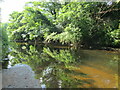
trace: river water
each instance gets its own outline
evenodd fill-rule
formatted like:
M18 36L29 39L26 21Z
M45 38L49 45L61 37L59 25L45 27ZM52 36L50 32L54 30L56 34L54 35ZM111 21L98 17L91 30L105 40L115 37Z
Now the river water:
M26 43L18 43L11 45L10 49L11 49L9 56L10 61L9 62L8 68L10 68L10 67L20 63L29 65L32 69L32 70L35 74L34 78L38 80L39 80L39 84L41 88L118 88L118 65L119 53L114 51L96 50L89 50L64 46L45 45L41 44L37 45L30 45Z

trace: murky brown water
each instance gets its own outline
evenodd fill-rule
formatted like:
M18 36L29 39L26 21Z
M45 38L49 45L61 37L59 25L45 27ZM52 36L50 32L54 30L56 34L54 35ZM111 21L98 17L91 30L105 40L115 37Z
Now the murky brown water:
M20 63L26 64L30 66L35 73L35 78L39 80L39 84L41 88L117 88L118 86L118 62L119 56L118 52L113 52L101 50L90 50L74 49L69 47L59 46L54 46L50 47L42 45L36 45L20 44L16 44L16 47L12 47L11 45L11 52L9 55L11 58L10 59L11 65L14 65Z

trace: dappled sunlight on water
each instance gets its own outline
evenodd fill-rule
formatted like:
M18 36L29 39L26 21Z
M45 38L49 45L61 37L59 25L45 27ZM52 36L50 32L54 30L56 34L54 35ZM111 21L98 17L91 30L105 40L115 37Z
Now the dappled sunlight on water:
M72 69L73 70L80 73L84 73L88 76L86 77L82 77L78 75L74 76L75 75L71 75L72 78L80 79L81 80L85 80L90 82L90 84L86 84L85 83L84 88L92 87L103 88L117 88L118 86L118 82L116 74L110 74L101 70L96 69L92 67L81 65L78 67L80 68Z

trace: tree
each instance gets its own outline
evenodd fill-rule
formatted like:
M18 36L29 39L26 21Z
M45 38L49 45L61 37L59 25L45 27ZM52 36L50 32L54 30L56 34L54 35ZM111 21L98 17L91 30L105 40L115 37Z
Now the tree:
M55 41L58 40L61 42L69 43L73 43L73 44L77 42L78 43L82 44L87 47L90 46L111 46L114 41L110 34L110 32L114 30L115 28L117 29L118 27L119 17L117 12L116 12L113 14L108 13L111 12L115 10L119 10L119 6L118 8L119 3L114 3L110 6L106 4L108 3L94 2L90 3L86 2L70 2L61 9L60 12L61 13L58 17L56 21L63 29L62 33L60 34L51 34L47 39L48 41L53 40ZM68 33L68 31L69 29L69 32L73 32L72 34ZM106 13L102 13L100 12L104 12L107 11ZM110 17L114 15L116 17ZM112 19L114 18L115 20ZM72 37L74 38L71 38Z
M85 46L85 47L94 46L119 46L117 45L119 44L114 45L116 41L115 36L110 32L117 32L113 30L118 30L119 24L119 12L117 11L120 11L119 6L120 2L115 2L110 5L109 5L105 2L90 2L92 3L86 2L71 2L63 4L56 2L27 2L25 6L25 10L21 12L14 12L11 14L10 23L8 29L11 33L13 39L20 41L20 40L25 41L44 41L48 42L53 41L58 42L64 44L72 44L76 46L81 44Z
M48 20L48 19L44 13L43 13L44 11L43 10L39 8L39 2L30 2L26 4L29 4L27 5L26 5L25 10L19 13L20 12L14 12L9 16L11 16L10 21L10 23L8 29L11 33L12 39L17 40L27 41L34 40L34 41L38 40L40 41L45 39L42 37L45 37L47 33L48 34L52 32L57 31L57 29L53 23L52 24L50 20ZM31 6L28 5L30 4Z

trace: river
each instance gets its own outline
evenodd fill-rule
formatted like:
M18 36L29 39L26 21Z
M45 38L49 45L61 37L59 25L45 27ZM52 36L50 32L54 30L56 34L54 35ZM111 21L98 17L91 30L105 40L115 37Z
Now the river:
M38 80L39 80L39 86L42 88L118 88L118 65L119 53L115 51L95 50L91 50L78 48L74 48L65 46L49 45L49 46L41 44L37 45L32 45L25 43L16 43L11 45L10 50L11 50L8 56L10 60L8 65L6 66L9 68L10 68L17 64L22 63L20 64L25 64L31 67L33 72L35 73L35 74L34 78Z

